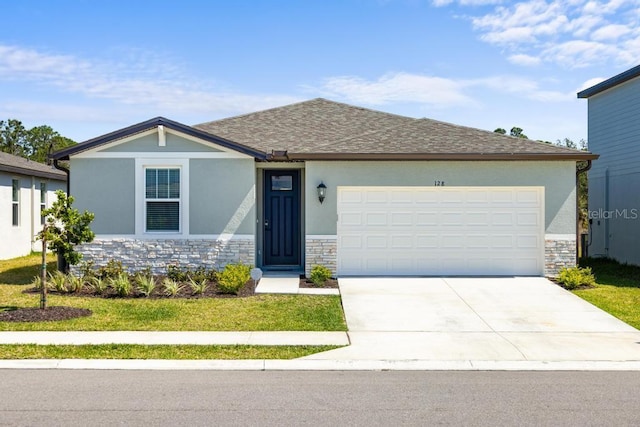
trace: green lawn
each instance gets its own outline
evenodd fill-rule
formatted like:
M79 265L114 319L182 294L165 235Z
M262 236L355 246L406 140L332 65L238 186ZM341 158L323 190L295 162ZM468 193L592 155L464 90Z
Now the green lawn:
M0 359L228 359L293 359L336 348L340 346L284 346L214 345L126 345L113 344L105 345L0 345Z
M346 325L339 296L291 295L263 295L245 298L161 299L111 299L69 296L49 295L49 306L68 306L91 309L93 316L65 321L29 323L0 322L0 331L62 331L66 330L81 331L129 330L138 331L346 331ZM23 293L40 268L40 254L0 262L0 311L26 307L38 307L40 295Z
M606 259L589 259L581 261L581 266L592 268L598 285L593 289L576 290L572 292L589 302L636 328L640 330L640 267L625 265Z

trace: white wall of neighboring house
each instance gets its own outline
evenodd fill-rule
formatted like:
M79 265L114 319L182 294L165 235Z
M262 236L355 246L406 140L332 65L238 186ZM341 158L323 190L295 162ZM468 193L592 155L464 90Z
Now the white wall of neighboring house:
M0 259L8 259L29 254L32 250L41 251L41 242L37 240L35 236L42 229L40 212L41 206L41 184L46 184L46 191L43 204L48 208L56 199L55 191L59 189L65 190L66 186L65 182L39 177L4 172L0 172ZM19 180L18 215L18 225L13 225L13 180Z

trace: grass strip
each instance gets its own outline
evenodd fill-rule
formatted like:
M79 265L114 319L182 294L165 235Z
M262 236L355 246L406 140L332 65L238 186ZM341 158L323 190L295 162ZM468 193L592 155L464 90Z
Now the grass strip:
M263 346L241 345L128 345L118 344L96 345L43 345L29 344L27 345L0 345L0 359L154 359L199 360L212 359L225 360L261 359L293 359L337 348L341 346Z
M640 267L630 265L620 264L610 259L589 259L580 261L583 267L591 267L596 278L597 286L591 289L575 290L573 293L637 329L640 329Z

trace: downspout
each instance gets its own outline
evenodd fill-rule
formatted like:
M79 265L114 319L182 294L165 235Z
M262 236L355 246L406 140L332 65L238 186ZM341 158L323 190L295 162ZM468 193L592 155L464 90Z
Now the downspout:
M54 167L59 170L64 171L67 176L67 186L66 184L67 189L66 191L67 195L70 195L70 170L67 168L63 166L58 163L58 159L54 159L53 164Z
M586 160L587 163L585 167L576 169L576 222L576 266L579 262L579 255L578 246L580 243L580 219L579 212L580 208L579 201L579 188L580 190L579 181L579 175L586 172L590 170L592 166L592 160Z

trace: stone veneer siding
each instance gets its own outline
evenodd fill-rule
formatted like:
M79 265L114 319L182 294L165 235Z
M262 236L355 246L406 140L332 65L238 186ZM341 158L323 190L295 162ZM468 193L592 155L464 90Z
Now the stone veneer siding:
M569 238L552 238L546 235L545 242L545 265L544 274L548 277L556 277L561 269L565 267L572 267L576 265L576 256L577 246L575 237Z
M562 268L575 266L576 254L576 243L575 238L555 238L548 236L545 239L545 259L544 276L555 277ZM337 273L337 238L318 238L307 235L305 248L306 264L305 273L308 278L312 266L318 264L325 266L331 270L334 277Z
M82 261L93 262L96 267L104 266L112 259L119 261L132 273L150 266L153 274L165 274L169 265L177 265L181 267L195 268L203 266L208 269L222 269L226 264L240 262L253 266L255 261L254 239L237 239L225 240L203 239L151 239L118 238L114 239L96 239L90 243L79 246L78 250L83 256Z
M321 265L330 269L334 278L337 273L337 238L307 236L305 242L305 275L309 277L311 269L314 265Z

